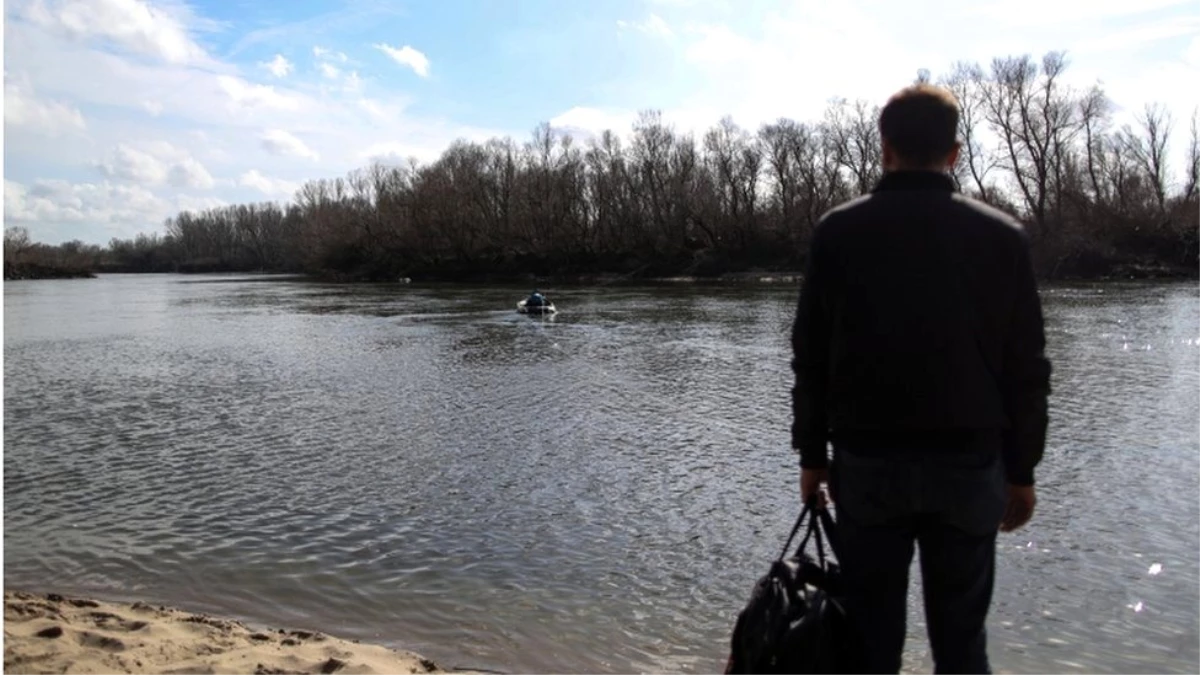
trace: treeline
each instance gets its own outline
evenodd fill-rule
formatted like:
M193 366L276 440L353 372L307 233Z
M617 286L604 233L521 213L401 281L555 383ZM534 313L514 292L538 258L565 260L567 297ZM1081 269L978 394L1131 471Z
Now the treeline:
M116 241L95 258L97 269L153 271L265 270L302 272L349 279L437 278L441 279L602 274L704 276L758 269L799 269L815 222L831 206L870 190L882 174L877 105L835 99L820 120L804 122L782 119L751 132L726 118L699 137L675 130L655 111L642 112L625 142L609 130L585 143L542 124L524 144L506 138L480 143L457 141L431 164L372 165L341 178L309 181L288 204L250 204L181 213L167 221L164 236ZM1098 85L1082 92L1064 84L1065 57L1054 51L1038 61L1028 56L997 58L987 67L961 62L936 81L954 91L963 109L960 134L964 147L954 176L961 190L1021 218L1031 232L1038 269L1046 277L1194 275L1200 262L1198 179L1200 175L1200 140L1194 111L1181 174L1167 166L1167 148L1178 129L1167 109L1147 105L1133 126L1114 127L1112 103Z
M104 249L95 245L86 245L77 241L55 246L32 242L27 229L22 227L6 227L4 235L3 279L10 280L41 278L85 278L92 277L104 255Z
M96 272L165 272L178 271L179 265L171 258L166 239L157 235L140 235L129 241L113 239L107 247L75 241L70 241L56 246L32 241L27 228L14 226L4 228L4 280L43 278L81 278L94 277Z

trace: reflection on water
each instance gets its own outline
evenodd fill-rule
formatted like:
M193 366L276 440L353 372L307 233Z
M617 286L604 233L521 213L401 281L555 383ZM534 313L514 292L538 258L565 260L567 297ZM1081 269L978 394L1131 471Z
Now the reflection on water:
M342 286L237 277L107 276L97 280L5 284L5 584L154 600L412 648L449 664L521 671L713 671L722 668L732 622L794 518L796 463L788 449L788 339L795 288L629 287L548 289L561 314L548 321L512 311L527 289L494 287ZM1000 671L1196 672L1200 518L1196 496L1200 310L1195 284L1056 286L1044 292L1054 376L1050 447L1039 475L1039 513L1030 528L1001 538L998 586L990 628L993 662ZM918 588L914 588L906 664L928 670Z

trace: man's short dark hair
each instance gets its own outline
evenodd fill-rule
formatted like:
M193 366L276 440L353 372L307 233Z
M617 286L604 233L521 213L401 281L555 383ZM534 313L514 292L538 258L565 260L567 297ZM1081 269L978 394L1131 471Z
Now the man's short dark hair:
M915 166L930 166L947 156L955 146L959 112L958 104L955 98L948 90L925 83L920 83L903 89L892 96L882 110L879 122L881 134L902 161Z

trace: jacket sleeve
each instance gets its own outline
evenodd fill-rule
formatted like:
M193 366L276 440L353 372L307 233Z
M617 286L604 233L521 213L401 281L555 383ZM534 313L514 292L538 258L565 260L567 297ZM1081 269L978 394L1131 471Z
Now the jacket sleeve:
M830 334L827 299L829 266L826 236L822 236L826 229L818 225L810 249L799 298L792 336L793 359L792 363L795 379L792 395L793 414L792 447L799 452L801 468L824 468L828 466L827 444L829 437L827 398Z
M1015 296L1013 310L1005 339L1001 384L1009 427L1004 433L1003 456L1008 483L1025 487L1034 484L1034 469L1043 457L1047 429L1051 366L1044 354L1045 340L1042 310L1031 262L1027 235L1022 232L1017 258L1014 283Z

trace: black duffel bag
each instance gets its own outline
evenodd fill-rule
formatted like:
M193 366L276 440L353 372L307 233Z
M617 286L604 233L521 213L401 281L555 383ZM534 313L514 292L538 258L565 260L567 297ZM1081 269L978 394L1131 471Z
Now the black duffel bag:
M826 541L836 557L837 551L835 523L824 505L814 496L806 503L779 556L766 575L757 581L749 602L739 614L733 631L731 649L725 673L830 673L845 672L849 655L845 610L841 600L839 565L826 558ZM785 558L793 540L807 518L808 526L805 534L794 555ZM805 551L810 540L815 540L816 559Z

